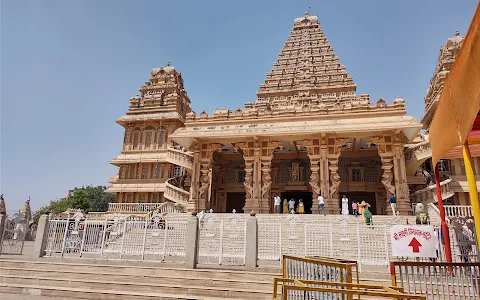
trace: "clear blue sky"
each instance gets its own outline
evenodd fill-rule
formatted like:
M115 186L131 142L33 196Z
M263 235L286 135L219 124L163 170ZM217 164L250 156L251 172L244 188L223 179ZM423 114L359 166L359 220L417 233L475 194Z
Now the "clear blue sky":
M373 102L381 97L391 103L396 96L406 99L408 113L419 120L423 113L423 99L435 65L440 46L458 30L465 35L478 1L468 0L338 1L299 0L281 1L133 1L105 0L71 1L1 0L1 193L5 193L8 210L17 209L28 197L32 196L32 208L36 209L54 199L66 196L68 189L84 185L106 185L108 178L116 173L116 168L107 163L120 151L124 130L113 121L127 111L128 100L149 77L151 68L164 66L169 60L182 73L194 110L198 113L205 109L210 112L216 107L242 108L244 102L255 100L258 87L276 59L293 25L293 19L303 15L306 8L311 7L311 15L319 15L320 24L341 62L357 84L357 94L368 92Z

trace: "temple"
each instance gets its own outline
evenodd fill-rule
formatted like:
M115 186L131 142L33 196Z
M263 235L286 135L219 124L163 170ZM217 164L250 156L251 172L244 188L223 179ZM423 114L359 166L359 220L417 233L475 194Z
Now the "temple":
M209 115L205 110L198 114L192 111L180 72L170 65L152 70L150 79L140 88L140 95L131 98L128 113L116 121L126 129L121 153L110 162L119 167L118 175L111 178L108 192L116 194L116 203L152 203L177 202L190 211L212 210L216 212L246 212L273 213L273 195L279 195L283 199L302 199L307 213L315 213L319 194L324 197L327 213L340 214L340 199L345 194L350 202L368 201L374 214L392 214L386 199L396 193L399 214L408 215L412 209L409 193L410 178L416 189L425 188L425 176L415 176L424 160L413 156L407 162L405 154L422 140L418 134L423 125L406 114L405 101L398 97L390 103L382 99L372 101L368 94L356 95L356 85L344 66L339 61L321 28L317 17L306 14L294 20L293 27L277 60L259 88L255 103L247 102L243 109L219 108Z

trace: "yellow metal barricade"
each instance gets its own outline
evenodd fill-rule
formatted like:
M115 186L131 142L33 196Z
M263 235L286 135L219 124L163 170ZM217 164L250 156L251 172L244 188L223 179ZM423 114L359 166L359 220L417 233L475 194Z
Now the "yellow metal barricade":
M356 261L344 260L321 257L304 257L306 258L284 255L282 259L282 272L283 278L292 279L322 281L336 282L353 283L353 272L355 272L356 278L356 282L359 283L358 269L358 265Z
M399 299L403 299L426 300L426 296L422 295L408 294L404 293L403 288L399 287L375 285L337 282L304 280L281 278L274 278L273 300L277 299L278 291L278 285L281 285L281 300L296 299L355 299L369 298L374 297L378 298Z

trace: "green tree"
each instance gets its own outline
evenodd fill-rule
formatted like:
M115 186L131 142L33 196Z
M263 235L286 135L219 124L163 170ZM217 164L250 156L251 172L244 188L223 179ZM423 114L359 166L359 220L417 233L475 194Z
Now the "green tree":
M91 207L91 203L87 192L83 189L75 189L73 195L69 196L68 203L68 207L74 209L80 209L85 212L89 211Z
M69 204L67 199L65 198L61 198L59 199L50 201L48 205L41 208L34 213L33 220L33 222L36 226L38 223L38 221L41 215L50 213L57 214L61 213L65 211L69 208Z
M106 187L104 186L97 186L95 187L91 186L87 186L79 189L77 188L74 189L74 192L78 190L84 190L86 193L91 205L90 211L99 212L104 212L108 210L108 204L115 201L115 196L111 194L105 193Z

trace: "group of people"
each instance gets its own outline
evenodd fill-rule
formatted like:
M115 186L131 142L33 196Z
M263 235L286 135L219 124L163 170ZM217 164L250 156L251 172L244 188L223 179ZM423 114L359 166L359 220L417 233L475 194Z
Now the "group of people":
M296 199L292 198L288 201L285 198L283 201L283 205L280 196L276 195L274 197L274 212L279 214L283 212L284 214L291 213L295 213L304 214L305 212L305 207L302 199L298 200L298 205Z
M302 199L298 200L298 205L296 199L292 198L290 200L284 199L283 204L279 195L274 195L274 212L278 214L283 213L294 213L305 214L305 207ZM367 225L372 225L372 214L369 209L370 205L364 201L360 202L362 203L354 202L351 204L353 213L356 216L361 215ZM323 196L319 195L317 199L318 201L317 212L326 216L325 204ZM341 200L342 206L341 214L345 215L349 215L349 210L348 205L349 201L345 194Z

